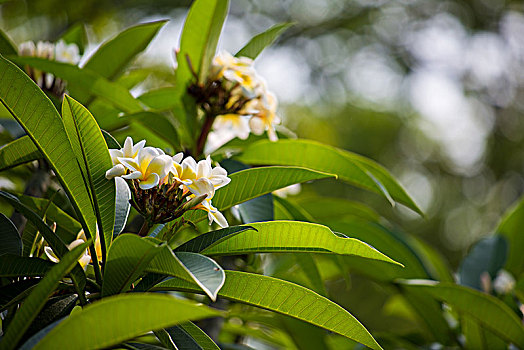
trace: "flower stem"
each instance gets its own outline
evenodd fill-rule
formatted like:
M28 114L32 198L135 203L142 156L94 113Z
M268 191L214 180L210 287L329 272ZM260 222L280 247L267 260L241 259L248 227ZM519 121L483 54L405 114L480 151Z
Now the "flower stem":
M201 132L197 140L196 149L194 156L197 158L201 155L204 149L205 144L213 123L216 117L216 115L212 113L206 113L206 118L202 127Z
M151 226L149 220L145 219L143 224L138 234L141 237L145 237L148 233Z

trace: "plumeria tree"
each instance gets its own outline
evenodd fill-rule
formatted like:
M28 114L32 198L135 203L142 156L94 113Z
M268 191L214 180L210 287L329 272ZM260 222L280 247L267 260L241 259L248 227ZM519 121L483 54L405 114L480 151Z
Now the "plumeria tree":
M347 276L349 270L357 272L385 288L428 327L420 344L464 345L459 336L464 335L470 347L479 339L489 339L482 344L524 344L524 333L510 302L500 300L515 289L509 273L500 271L504 263L492 267L502 276L497 280L482 276L484 293L456 284L448 268L434 251L420 242L394 230L370 208L360 203L318 195L297 202L285 197L300 192L300 183L326 179L346 182L424 215L404 189L384 167L363 156L316 142L300 139L280 124L277 98L254 68L254 59L290 25L283 22L254 37L235 55L216 49L228 8L227 0L196 0L188 13L176 55L177 65L173 84L134 96L129 92L145 75L126 69L135 56L144 50L166 22L162 21L135 25L104 43L82 66L78 66L84 45L81 25L74 27L55 43L46 42L13 44L3 33L0 37L0 111L12 124L12 138L0 150L0 171L25 185L24 193L0 191L0 199L16 211L10 215L0 215L0 275L1 349L34 348L218 349L231 348L254 338L282 348L348 348L358 343L373 349L410 344L403 336L369 330L346 309L330 299L325 283L330 275ZM522 210L518 208L500 226L510 240L516 240L513 227ZM460 276L475 276L469 266L478 266L478 253L471 252ZM482 244L478 250L499 252L501 238ZM521 261L512 250L510 272L521 271ZM496 320L485 320L485 309L497 313ZM448 319L460 320L461 328L454 327Z

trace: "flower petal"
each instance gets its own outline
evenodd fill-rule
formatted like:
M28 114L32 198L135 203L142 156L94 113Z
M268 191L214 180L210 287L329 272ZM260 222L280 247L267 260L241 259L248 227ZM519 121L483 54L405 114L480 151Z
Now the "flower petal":
M152 173L145 179L140 181L139 186L141 189L145 190L150 189L158 185L160 178L157 173Z
M110 169L106 171L105 177L110 180L112 178L120 176L125 175L126 170L124 166L121 164L117 164Z

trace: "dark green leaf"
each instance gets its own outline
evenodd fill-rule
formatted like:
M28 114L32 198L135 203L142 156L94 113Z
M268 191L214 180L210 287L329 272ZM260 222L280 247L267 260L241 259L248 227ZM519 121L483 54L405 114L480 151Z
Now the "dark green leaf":
M0 31L0 54L3 55L18 55L18 50L15 45L7 35L1 30Z
M524 197L523 197L507 211L501 220L496 230L496 232L507 238L509 244L509 250L506 264L504 268L515 276L519 276L524 270L524 254L522 254L522 247L524 247L524 236L522 233L522 227L524 227Z
M247 57L254 59L268 46L272 44L280 35L283 32L288 28L294 24L292 23L281 23L275 25L267 30L254 36L235 56L240 57L242 56Z
M8 253L18 255L22 255L22 243L20 235L16 227L5 215L0 213L0 256Z
M6 254L1 256L0 257L0 277L18 277L22 276L29 277L37 277L45 275L49 269L53 267L55 264L49 261L34 257L21 257L17 255Z
M219 348L207 334L201 330L201 329L191 322L187 322L165 329L170 335L179 349L187 350L192 349L219 350Z
M488 273L491 278L494 279L498 271L503 267L507 257L508 245L505 238L502 236L497 235L483 239L474 245L469 253L462 261L458 271L460 284L482 291L481 277L483 273Z
M59 283L59 282L77 263L78 258L83 254L88 246L87 242L75 248L63 256L59 264L57 264L51 269L37 286L33 290L16 313L0 343L1 349L16 349L18 343L40 310L44 307L45 303Z

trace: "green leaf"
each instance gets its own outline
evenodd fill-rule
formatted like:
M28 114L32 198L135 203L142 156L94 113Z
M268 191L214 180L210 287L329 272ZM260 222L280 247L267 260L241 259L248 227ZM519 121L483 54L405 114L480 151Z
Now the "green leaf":
M522 247L524 247L524 236L521 229L524 225L524 196L519 201L512 206L504 215L496 229L496 233L503 235L508 241L509 248L507 260L504 268L515 276L519 276L524 270L524 254L522 254Z
M116 192L115 215L115 223L113 231L115 235L120 234L125 227L130 210L131 206L130 204L131 194L129 187L124 179L120 177L115 177Z
M383 261L402 266L402 264L398 263L369 245L355 238L343 238L336 235L326 226L310 223L290 221L274 221L249 224L258 231L245 231L239 234L230 236L219 243L205 249L200 253L208 255L231 255L251 253L282 252L300 252L331 253L345 255L353 255L365 258Z
M175 95L174 102L176 100L175 115L185 115L183 122L184 129L190 135L196 132L196 113L194 101L188 101L187 89L191 82L195 79L191 70L193 69L197 76L199 81L203 81L210 67L216 48L221 30L227 13L229 0L197 0L192 5L185 21L180 41L180 50L177 55L177 62L178 66L175 75ZM190 60L192 68L189 65L188 60Z
M4 199L36 226L55 254L61 259L70 252L65 244L51 229L38 215L23 204L15 197L8 193L0 191L0 198ZM72 277L78 290L78 292L83 291L86 282L83 270L78 263L73 270Z
M123 148L121 146L115 138L108 132L104 130L101 130L107 145L109 149L119 149Z
M224 282L225 276L223 269L213 260L205 256L199 254L188 252L178 252L174 253L168 246L164 246L162 251L153 259L147 268L147 271L177 277L192 283L196 283L214 302L216 300L217 294Z
M63 277L77 265L77 260L85 251L88 246L88 242L76 247L71 251L62 257L61 261L53 267L33 290L16 313L5 334L0 342L1 349L16 349L18 343L32 322L44 306L47 300L51 295Z
M87 43L87 34L83 23L77 23L68 28L67 31L59 38L63 40L69 44L76 44L79 49L79 55L83 55L85 47Z
M292 184L305 182L325 178L334 177L334 175L298 167L288 167L275 166L271 167L264 167L252 168L234 173L229 175L231 182L226 186L217 191L212 201L213 205L220 210L224 210L241 203ZM201 210L193 211L185 215L188 220L196 222L204 219L208 217Z
M361 203L337 197L313 197L311 198L298 199L298 204L314 218L322 223L335 219L339 219L346 216L353 216L370 221L379 222L380 215L371 208Z
M99 74L105 78L112 80L118 76L122 71L133 59L136 55L145 50L161 28L167 23L167 19L153 22L141 24L131 27L121 32L114 38L104 43L100 47L90 58L83 67Z
M185 300L181 300L169 295L165 295L149 293L130 293L106 298L87 306L81 311L73 314L54 328L34 349L69 348L73 343L76 350L87 349L106 348L141 335L152 330L164 328L191 320L196 320L220 315L217 311Z
M403 283L404 288L424 291L436 299L446 303L451 306L459 312L469 316L496 335L520 348L524 347L524 329L519 318L505 303L497 298L470 288L448 283L437 283L433 281L421 280L408 280Z
M15 45L7 35L1 30L0 31L0 55L18 55L18 50Z
M283 23L277 24L265 31L254 36L235 56L240 57L242 56L254 59L268 46L272 44L286 29L293 25L293 23Z
M361 343L373 349L381 349L380 345L376 342L363 325L347 311L335 303L304 287L282 280L266 276L234 271L226 271L226 281L219 293L220 296L230 300L266 309L296 318L334 332ZM196 285L188 283L178 279L171 279L158 284L154 289L159 290L179 290L200 293L199 289Z
M303 167L337 175L341 179L354 185L380 194L387 198L392 204L396 201L405 205L420 214L424 214L409 196L403 188L383 167L371 160L362 156L313 141L307 140L293 140L289 139L276 142L264 140L249 145L238 158L243 163L258 165L289 165Z
M80 103L85 103L89 102L88 98L84 95L92 94L115 105L123 111L127 113L136 113L142 111L142 105L131 95L127 89L116 83L111 82L93 71L86 69L81 69L74 65L35 57L17 57L12 60L21 65L28 65L46 72L48 72L67 81L69 89L72 95L78 99ZM73 94L75 89L79 90L79 94Z
M241 219L244 224L252 223L253 222L270 221L274 220L274 216L273 195L270 193L268 193L253 199L247 201L238 205L238 210L240 214Z
M198 253L202 252L202 250L210 248L222 242L226 239L232 236L240 233L247 230L257 230L250 226L234 226L230 227L208 232L200 235L188 241L174 249L175 252L191 252Z
M107 249L110 245L112 240L115 221L115 186L114 181L107 180L105 176L106 171L112 167L112 161L104 138L94 118L86 108L67 95L66 94L63 101L62 116L66 130L76 155L78 163L82 165L85 170L87 184L87 188L90 189L92 204L96 215L100 234L102 250L102 256L105 257Z
M369 260L364 265L358 257L345 256L343 260L345 265L355 271L372 277L380 281L391 281L397 278L428 278L428 274L420 258L409 244L406 236L400 232L392 231L377 223L356 219L345 219L345 220L329 222L329 227L337 232L341 232L350 237L364 241L388 256L393 257L399 262L404 265L404 268L394 265L374 260Z
M109 296L127 291L133 282L137 280L158 252L162 251L162 247L146 239L144 239L134 234L122 234L115 239L108 250L106 265L104 271L104 279L101 293L103 297Z
M4 214L0 213L0 256L8 253L18 255L22 255L22 243L20 235L15 225Z
M19 302L25 298L31 291L34 286L40 282L40 279L36 279L27 279L16 281L12 283L0 287L0 312L5 310L12 305ZM49 270L54 264L50 265Z
M176 104L175 102L177 89L174 87L166 87L152 90L146 92L138 97L137 99L146 105L154 109L159 110L168 110L174 108Z
M89 238L96 232L96 217L91 204L88 190L83 182L81 171L77 163L76 158L63 124L62 120L51 102L42 91L29 77L13 64L0 56L0 101L24 129L52 168L67 194Z
M275 206L278 206L291 216L292 221L293 220L309 222L315 222L315 220L308 212L298 205L288 200L275 195L273 199Z
M465 337L465 344L468 349L489 350L507 349L508 348L504 341L490 332L486 329L481 326L476 320L466 315L461 315L461 321L462 331Z
M23 257L11 254L5 254L0 257L0 277L18 277L22 276L29 277L37 277L42 276L47 273L50 268L52 268L55 264L49 261L34 257Z
M192 349L219 350L221 350L210 337L203 331L197 326L191 322L187 322L171 327L166 329L166 330L174 341L178 348L187 350Z
M487 272L491 278L494 278L499 270L503 267L507 257L508 245L505 238L502 236L496 235L494 236L485 238L475 244L467 256L462 261L458 271L460 284L466 286L479 290L482 290L481 279L481 275Z
M295 253L294 256L296 260L297 265L304 273L308 279L311 285L316 292L323 296L327 296L327 294L324 283L321 276L317 265L314 259L311 254L303 253Z
M0 171L8 169L16 166L22 164L33 161L42 157L42 156L38 149L34 144L32 140L27 136L23 136L3 146L0 150Z

